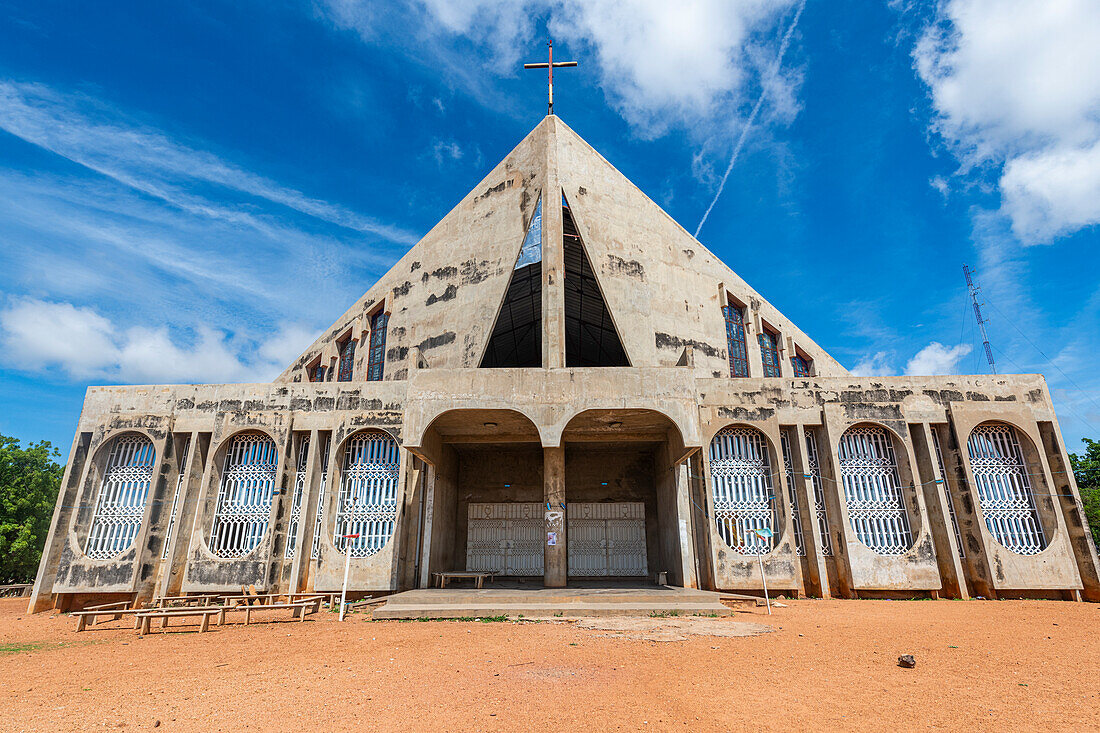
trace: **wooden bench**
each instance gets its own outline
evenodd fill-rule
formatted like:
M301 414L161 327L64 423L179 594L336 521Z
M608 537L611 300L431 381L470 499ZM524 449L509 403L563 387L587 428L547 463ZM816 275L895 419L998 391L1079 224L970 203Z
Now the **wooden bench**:
M147 609L129 607L129 600L91 606L69 614L78 618L76 632L81 632L89 625L94 625L96 617L103 616L111 616L113 620L119 620L125 615L135 615Z
M474 579L476 582L476 588L481 589L484 581L487 577L491 581L494 579L495 573L490 571L449 571L445 572L436 572L432 574L437 581L439 589L445 588L448 580L453 579Z
M223 624L227 613L245 611L245 625L250 625L253 612L286 609L293 609L292 617L304 622L306 615L319 612L321 599L318 597L314 599L289 603L273 603L262 605L248 605L226 606L221 607L218 621L219 625Z
M149 605L148 609L160 609L203 606L220 605L212 602L219 601L219 596L215 595L195 595L191 596L163 596L152 599Z
M199 631L201 633L209 630L210 618L215 615L224 620L224 607L216 607L201 607L162 609L143 609L136 614L138 622L139 636L150 633L152 619L157 618L162 619L161 628L167 628L169 619L176 618L183 618L201 616Z

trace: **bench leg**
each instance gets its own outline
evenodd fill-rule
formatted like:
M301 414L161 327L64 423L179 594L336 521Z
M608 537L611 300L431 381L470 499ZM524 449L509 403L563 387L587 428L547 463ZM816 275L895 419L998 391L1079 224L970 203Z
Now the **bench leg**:
M144 636L150 632L151 618L147 616L141 619L141 626L139 632L139 636Z
M78 633L82 631L86 628L87 617L82 615L78 617L78 621L76 631Z
M168 626L169 617L167 616L163 616L161 622L161 627L163 628L167 628Z
M210 618L211 614L204 613L202 616L199 633L207 632L209 629Z
M245 625L250 625L250 620L252 609L251 605L246 608L245 621Z
M140 629L141 625L142 619L136 616L135 617L135 622L134 629L136 630Z

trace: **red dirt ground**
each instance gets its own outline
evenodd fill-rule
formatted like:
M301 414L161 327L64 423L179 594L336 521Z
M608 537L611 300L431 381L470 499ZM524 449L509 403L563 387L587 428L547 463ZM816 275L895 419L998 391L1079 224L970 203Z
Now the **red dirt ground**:
M158 631L140 640L125 622L103 624L77 635L73 618L25 614L26 600L0 599L0 731L90 731L157 728L161 731L364 730L706 730L887 729L1100 730L1100 604L1038 601L789 601L770 618L760 611L735 615L733 620L765 622L777 632L742 638L696 637L668 643L611 638L567 623L368 622L361 613L341 624L325 611L306 621L217 628L206 634ZM898 668L899 654L914 654L916 669ZM43 644L13 653L11 645Z

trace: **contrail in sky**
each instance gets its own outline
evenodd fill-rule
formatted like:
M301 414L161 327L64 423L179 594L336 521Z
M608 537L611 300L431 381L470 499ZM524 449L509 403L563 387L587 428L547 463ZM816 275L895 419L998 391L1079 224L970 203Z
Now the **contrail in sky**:
M694 234L696 240L703 226L722 193L727 181L755 119L765 99L767 91L767 84L763 83L760 95L753 108L748 119L743 127L717 191L712 201L700 221ZM778 73L781 63L789 45L790 39L799 21L807 0L802 0L787 31L782 38L777 57L772 68L770 78L774 78Z

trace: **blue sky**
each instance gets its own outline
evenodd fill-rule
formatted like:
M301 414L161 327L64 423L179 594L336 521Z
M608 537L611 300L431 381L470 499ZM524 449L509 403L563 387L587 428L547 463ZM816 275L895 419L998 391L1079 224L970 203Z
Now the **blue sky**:
M519 64L544 59L546 36L554 36L556 57L581 63L556 75L556 113L691 232L714 204L698 237L846 366L862 374L987 373L960 268L965 261L978 272L999 370L1046 374L1071 451L1083 436L1100 438L1100 274L1100 7L1088 0L947 0L943 3L765 0L470 2L331 0L309 2L65 3L0 1L0 432L27 440L48 439L67 450L88 384L264 381L272 378L460 199L545 114L545 77Z

